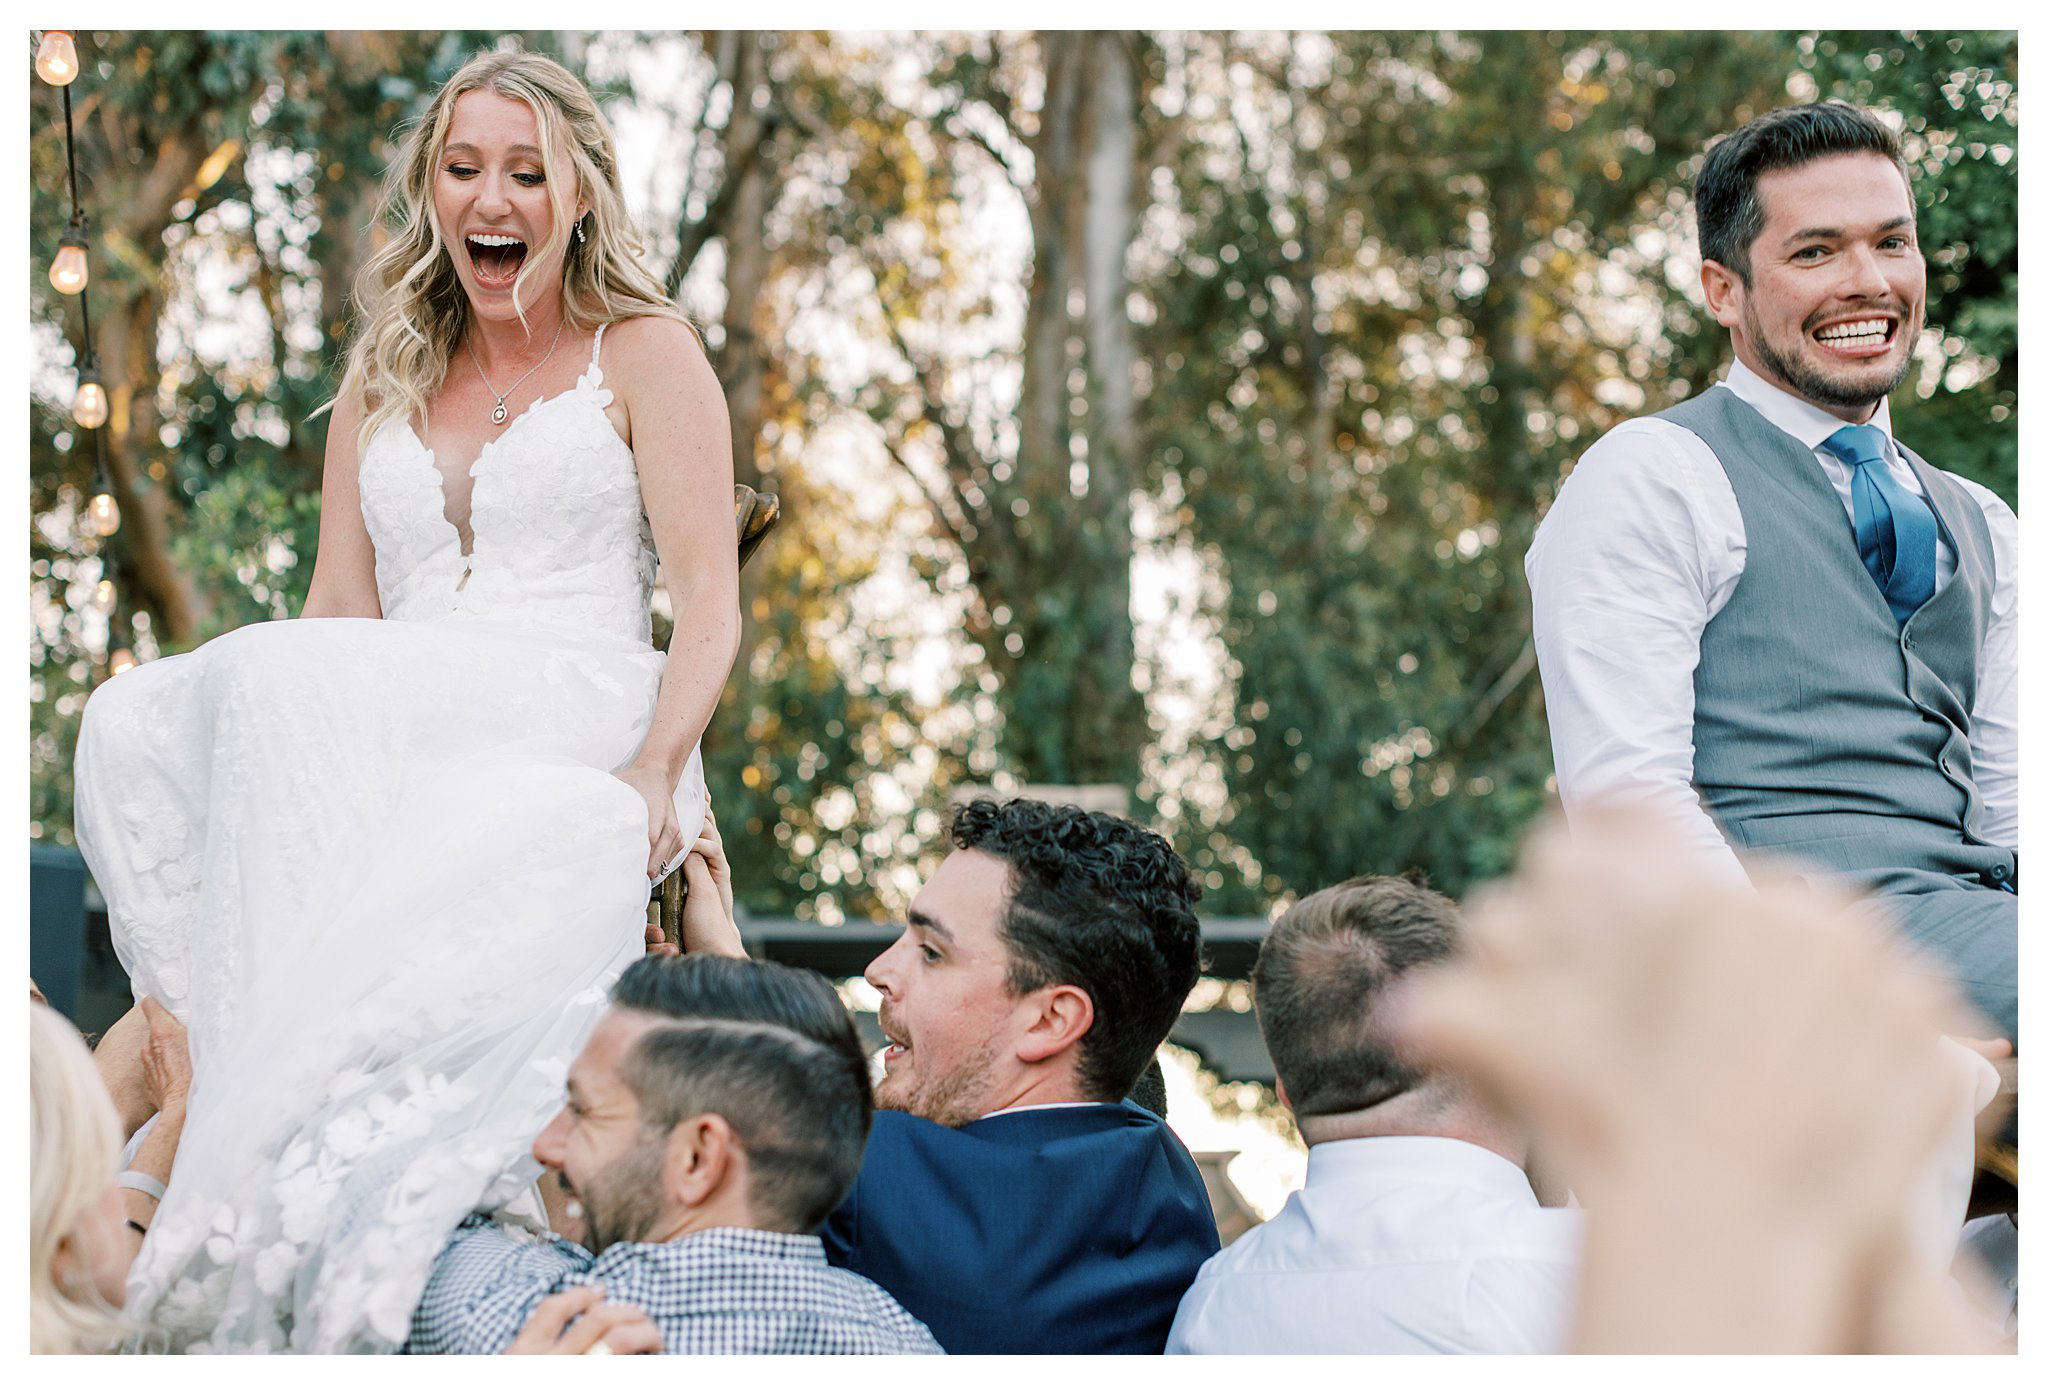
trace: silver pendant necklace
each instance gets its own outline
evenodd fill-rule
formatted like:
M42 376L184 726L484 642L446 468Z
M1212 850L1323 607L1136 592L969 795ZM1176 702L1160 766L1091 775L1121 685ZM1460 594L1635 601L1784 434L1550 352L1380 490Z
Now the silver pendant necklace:
M493 423L502 427L506 422L508 415L506 401L530 376L547 363L558 345L567 318L558 321L557 330L548 350L536 364L521 376L515 384L502 394L496 391L483 371L473 347L466 345L466 349L481 380L497 402L490 415Z

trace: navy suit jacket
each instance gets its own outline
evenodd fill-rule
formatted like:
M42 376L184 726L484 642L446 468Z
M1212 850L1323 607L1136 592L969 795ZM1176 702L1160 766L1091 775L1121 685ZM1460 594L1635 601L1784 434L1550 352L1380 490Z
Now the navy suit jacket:
M892 1110L877 1113L855 1188L821 1229L829 1261L877 1282L926 1325L949 1353L1162 1353L1180 1298L1219 1243L1205 1185L1188 1151L1158 1116L1128 1102L1006 1112L955 1129Z

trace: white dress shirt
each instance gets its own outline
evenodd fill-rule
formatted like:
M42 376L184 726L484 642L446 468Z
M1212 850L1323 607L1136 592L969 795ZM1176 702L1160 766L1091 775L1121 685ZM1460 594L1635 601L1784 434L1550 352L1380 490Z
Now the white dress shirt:
M1694 684L1702 632L1733 593L1746 559L1746 530L1732 487L1710 448L1694 433L1660 418L1626 421L1586 450L1542 523L1524 563L1533 596L1533 622L1561 799L1568 814L1599 795L1623 795L1663 810L1701 851L1744 880L1740 864L1692 787ZM2012 510L1983 485L1953 477L1981 506L1990 531L1994 582L1990 621L1980 659L1970 741L1985 840L2016 849L2018 840L2017 615L2017 522ZM1844 421L1766 381L1737 361L1722 385L1810 449L1853 517L1850 466L1817 447ZM1886 464L1902 486L1924 496L1918 477L1892 446ZM1954 575L1956 556L1945 540L1938 540L1936 590ZM1868 422L1891 435L1887 401Z
M1581 1223L1577 1211L1541 1208L1523 1171L1505 1158L1461 1139L1384 1136L1330 1141L1311 1146L1305 1184L1271 1221L1250 1230L1206 1263L1181 1303L1166 1346L1167 1354L1555 1352L1565 1345L1576 1281Z

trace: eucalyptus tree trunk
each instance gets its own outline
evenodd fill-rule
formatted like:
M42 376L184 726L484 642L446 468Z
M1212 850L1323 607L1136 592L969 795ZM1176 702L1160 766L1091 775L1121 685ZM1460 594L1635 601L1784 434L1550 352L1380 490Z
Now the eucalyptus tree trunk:
M1086 494L1078 499L1096 599L1087 622L1090 633L1075 671L1077 705L1099 709L1099 716L1077 730L1077 781L1136 782L1136 749L1147 741L1143 704L1132 684L1134 653L1130 608L1132 556L1131 493L1136 483L1135 341L1127 306L1126 257L1135 231L1137 181L1137 86L1126 36L1110 32L1089 35L1089 144L1085 164L1085 208L1081 219L1090 402L1085 465Z
M170 546L179 515L166 487L172 482L147 475L144 458L155 451L162 421L155 400L162 369L156 353L163 287L151 274L97 274L94 284L94 342L110 404L110 419L100 430L109 481L123 520L114 548L138 605L152 613L154 634L166 648L188 644L207 623L208 606L196 583L175 563ZM153 149L153 156L135 176L116 176L111 163L93 191L104 212L94 227L96 245L135 247L152 267L176 203L189 195L209 150L195 127L145 133L107 105L101 107L102 133L109 149Z
M1041 33L1045 91L1036 126L1026 139L1034 167L1026 195L1033 237L1015 478L1007 491L1013 560L988 562L982 584L985 605L998 615L983 642L1004 684L1005 755L1016 774L1037 782L1135 784L1146 732L1143 703L1132 685L1130 492L1135 408L1132 391L1134 352L1126 305L1124 262L1134 218L1137 89L1126 37L1118 33Z
M160 482L145 475L141 461L162 422L154 400L159 369L155 350L160 302L155 292L123 293L95 316L95 342L110 403L110 418L102 428L108 479L123 520L112 549L130 588L154 620L153 632L165 649L188 644L207 621L207 606L196 585L171 557L171 540L178 517L166 489L169 480Z
M710 228L723 239L726 254L723 341L713 363L725 387L732 431L735 478L741 483L759 487L760 473L756 450L761 428L765 360L760 320L764 288L771 268L767 239L767 220L774 194L774 172L768 148L775 129L770 102L756 103L756 93L766 89L765 55L759 33L742 32L726 36L720 61L731 87L731 111L722 142L726 183L707 218L719 213L721 223Z

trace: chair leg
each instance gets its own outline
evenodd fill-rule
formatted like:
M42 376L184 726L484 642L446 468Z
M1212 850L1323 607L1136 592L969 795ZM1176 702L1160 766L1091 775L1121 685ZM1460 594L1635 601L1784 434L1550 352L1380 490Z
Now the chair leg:
M681 920L683 908L689 890L684 870L678 869L661 882L658 888L659 914L663 934L666 941L681 948Z
M2017 1214L2018 1155L2016 1146L1996 1141L1982 1141L1978 1149L1977 1167L1966 1215L1971 1218L1998 1213Z

